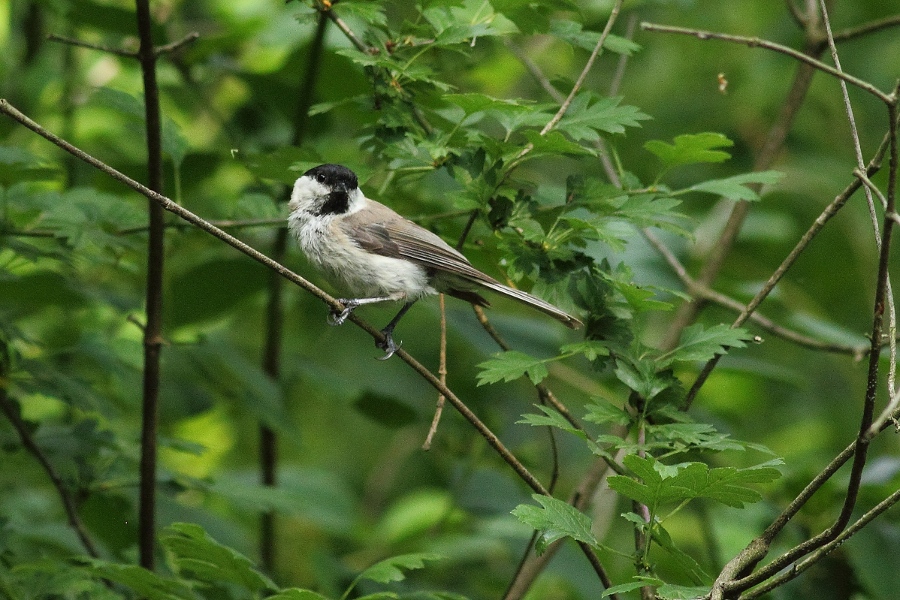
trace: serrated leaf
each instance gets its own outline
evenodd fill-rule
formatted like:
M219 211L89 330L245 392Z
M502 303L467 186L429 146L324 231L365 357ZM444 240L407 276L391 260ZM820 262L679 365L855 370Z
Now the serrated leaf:
M669 466L659 462L649 455L642 457L635 454L624 457L623 462L641 481L625 476L616 475L608 479L610 488L631 499L646 505L654 514L662 504L697 498L709 498L730 506L740 508L745 504L759 501L761 497L757 491L746 486L751 484L766 483L780 477L780 471L773 466L778 462L771 462L744 469L726 467L710 469L705 463L693 462Z
M720 324L707 328L698 323L688 327L683 331L678 347L660 358L661 367L675 361L707 361L717 354L723 354L730 348L741 348L746 347L745 341L753 337L743 328L732 328L724 324Z
M690 186L689 191L704 192L721 196L732 200L759 201L759 194L746 184L770 185L776 183L782 178L783 172L771 171L754 172L738 175L722 179L710 180Z
M582 23L561 19L551 21L549 33L575 46L592 52L601 38L600 32L582 30ZM640 50L641 46L626 38L614 35L608 34L603 45L604 49L620 54L629 56Z
M672 382L669 378L660 376L657 372L657 361L649 360L641 360L636 363L630 362L623 358L616 360L616 368L614 372L619 380L646 400L652 399L670 387Z
M546 378L548 373L544 360L535 358L518 351L506 351L497 354L492 358L478 365L481 371L477 376L477 386L505 381L510 382L527 374L532 383L536 384Z
M540 494L535 494L531 496L539 503L541 507L523 504L516 507L512 512L520 521L541 532L541 543L535 547L539 555L547 546L555 541L564 537L569 537L596 547L599 543L591 530L591 521L589 517L571 505L561 500Z
M365 570L358 577L358 579L365 579L381 583L386 583L404 580L406 576L404 570L420 569L424 567L426 561L434 561L444 558L440 555L429 553L410 553L389 558L376 563Z
M640 127L640 121L650 119L649 115L642 112L636 107L629 105L620 105L622 97L599 97L590 92L584 92L575 98L566 113L557 125L557 129L565 133L577 141L597 141L600 137L599 132L614 133L624 133L626 127Z
M527 130L522 133L528 141L533 146L533 150L526 156L530 159L548 155L570 155L574 156L587 155L593 156L597 153L592 149L588 148L570 140L557 130L551 131L544 135L540 135L540 132L532 130ZM517 155L522 149L513 149L512 155Z
M518 424L526 424L534 426L551 426L576 435L584 439L586 435L583 431L575 427L565 419L563 415L554 409L543 405L534 405L543 413L542 415L532 414L523 414L521 420L517 421Z
M134 591L138 596L147 600L195 600L198 598L185 581L169 579L136 565L128 564L112 563L101 560L80 558L81 569L95 576L124 586Z
M331 600L330 598L321 594L308 590L296 588L292 588L283 590L277 594L267 597L266 600Z
M719 133L708 132L706 133L680 135L674 138L674 145L660 140L650 140L644 144L644 148L657 156L667 169L684 165L700 163L717 163L730 159L730 154L716 148L733 147L733 142L725 136Z
M632 417L624 410L609 403L601 398L596 398L593 402L587 405L587 413L584 417L584 420L598 424L603 424L626 425L632 421Z
M587 359L592 361L601 356L610 356L610 351L608 346L604 341L588 340L565 345L560 348L561 354L583 354Z
M335 2L334 10L342 16L349 14L359 18L370 25L385 25L387 21L383 6L379 3L372 2L369 0L343 0L339 3Z
M635 590L645 586L658 586L663 584L662 579L642 576L635 576L634 580L629 582L624 583L609 587L601 594L601 598L607 597L616 594L621 594Z
M245 556L233 549L221 544L208 535L199 525L188 523L174 523L163 530L160 536L160 542L167 551L171 553L173 566L178 573L188 572L201 581L212 583L230 582L252 591L274 590L278 588L273 581L256 569L253 563Z

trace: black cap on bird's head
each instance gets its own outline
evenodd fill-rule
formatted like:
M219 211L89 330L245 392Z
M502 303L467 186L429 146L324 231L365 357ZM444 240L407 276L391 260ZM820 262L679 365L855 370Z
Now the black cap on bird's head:
M327 197L316 213L320 215L329 214L341 214L348 210L350 202L350 194L358 189L358 180L356 174L345 166L334 164L323 164L308 170L304 173L304 177L309 177L325 187L328 191Z
M322 164L305 172L303 176L308 176L314 179L320 183L333 189L342 188L348 192L358 187L358 180L356 174L351 170L343 165L331 164Z

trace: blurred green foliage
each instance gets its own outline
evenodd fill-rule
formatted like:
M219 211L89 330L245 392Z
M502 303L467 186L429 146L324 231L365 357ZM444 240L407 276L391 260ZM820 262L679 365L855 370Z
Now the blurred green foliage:
M326 306L296 288L284 289L282 376L274 381L261 369L269 274L258 264L171 216L166 238L165 345L162 356L159 574L135 567L146 224L145 199L5 118L0 119L0 369L3 393L69 491L101 557L90 559L70 526L52 483L9 421L0 418L0 598L495 598L504 594L534 528L539 550L566 536L593 546L624 598L650 583L665 597L697 593L856 435L866 380L865 360L801 347L755 327L728 329L736 313L710 306L672 349L660 348L673 312L685 297L675 273L638 231L651 227L693 273L699 270L735 200L753 201L748 220L713 287L746 303L830 200L850 182L855 159L837 82L817 74L771 171L752 172L754 160L783 102L797 65L786 57L738 45L640 31L640 20L761 37L798 48L804 41L783 2L628 1L593 68L555 129L542 133L586 63L610 14L611 0L340 1L333 9L370 51L362 51L329 22L302 147L291 147L318 13L312 2L259 0L152 3L157 44L173 42L196 30L201 38L159 60L167 195L206 219L237 221L282 218L287 188L306 168L325 161L356 169L364 191L455 243L476 211L463 251L477 267L585 317L585 337L499 299L487 315L514 350L501 353L464 304L448 300L448 383L542 482L558 475L553 498L535 496L469 425L448 407L429 453L422 450L437 394L397 358L380 364L370 338L351 326L328 328ZM0 96L72 143L139 181L146 174L141 78L137 62L121 56L46 40L49 33L116 48L136 48L134 7L125 0L15 0L0 7ZM867 209L859 194L828 224L761 308L773 321L822 341L865 347L871 324L877 253ZM897 573L885 558L900 554L898 517L888 512L797 581L771 593L776 598L891 598ZM840 45L843 69L887 91L900 71L900 35L889 27ZM601 587L586 558L569 541L530 589L532 598L598 598ZM776 541L775 555L832 524L847 484L839 476L825 486ZM876 439L856 510L859 515L898 488L900 457L895 438ZM440 314L432 301L419 303L396 330L406 349L437 372ZM564 502L599 455L626 466L583 512ZM850 89L864 154L868 159L885 133L884 109L873 98ZM832 3L835 32L887 16L897 7L886 0ZM258 484L258 424L273 428L279 439L278 488ZM277 513L277 562L269 574L258 568L259 514ZM728 350L687 414L678 410L703 361ZM538 402L533 383L545 383L586 426L586 433ZM234 233L263 252L271 248L275 227L249 223ZM319 282L293 246L284 262ZM380 326L393 308L366 308L359 315ZM651 509L649 525L632 500ZM617 182L598 159L608 157ZM634 528L647 538L636 550Z

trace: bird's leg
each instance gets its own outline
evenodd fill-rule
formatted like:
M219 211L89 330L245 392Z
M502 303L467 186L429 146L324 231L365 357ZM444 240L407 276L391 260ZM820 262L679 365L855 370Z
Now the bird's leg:
M341 298L337 300L344 305L344 309L340 311L332 309L329 315L328 320L329 324L336 326L343 324L352 312L358 307L363 305L389 301L396 301L404 298L405 294L400 293L390 294L391 295L373 297L349 299Z
M376 341L376 346L385 351L385 355L378 360L387 360L401 347L394 342L392 335L394 328L400 320L410 308L414 304L415 300L406 302L397 314L381 332L384 336L384 341Z

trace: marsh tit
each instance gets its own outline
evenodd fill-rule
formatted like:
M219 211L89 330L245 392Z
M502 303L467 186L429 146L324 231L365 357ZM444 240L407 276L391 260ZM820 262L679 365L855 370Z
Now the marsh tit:
M354 309L362 305L388 301L405 302L399 312L382 331L385 340L375 344L386 353L382 360L389 358L399 347L391 336L395 326L416 300L423 296L444 293L480 306L489 306L488 302L475 290L481 287L522 302L558 320L574 330L582 324L579 320L547 302L527 293L506 286L473 267L465 257L435 234L404 218L388 207L365 196L359 188L356 173L341 165L323 164L307 171L295 183L290 202L289 226L309 261L336 287L354 296L340 299L345 309L331 313L330 323L341 325Z

